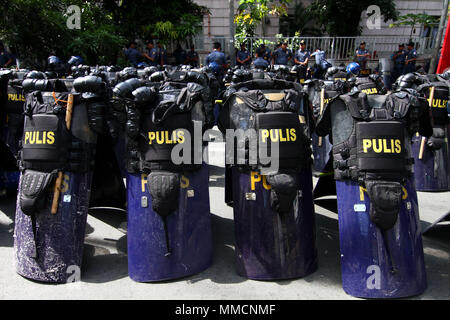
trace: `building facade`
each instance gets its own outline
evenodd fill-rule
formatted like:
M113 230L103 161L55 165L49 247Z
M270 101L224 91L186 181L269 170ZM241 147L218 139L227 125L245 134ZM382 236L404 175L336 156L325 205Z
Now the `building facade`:
M367 48L374 53L373 59L376 59L389 56L398 46L399 42L408 42L410 38L416 43L419 51L423 57L429 57L437 31L437 25L427 28L421 25L417 25L413 28L409 26L388 27L394 21L386 21L380 20L379 27L374 28L370 21L368 23L367 12L363 11L361 14L361 21L360 25L362 29L361 35L356 41L365 40L367 44ZM233 52L233 45L230 40L232 31L231 25L238 8L238 0L194 0L197 4L205 6L210 10L210 14L204 16L202 32L195 39L195 44L200 54L200 59L202 63L207 53L211 51L213 43L217 41L221 43L224 50L227 55ZM396 8L401 16L410 13L416 14L421 13L426 13L433 16L440 17L443 7L443 0L395 0ZM280 27L279 17L273 16L269 16L256 31L257 36L273 38L279 33ZM313 0L292 0L287 11L292 14L297 4L301 3L306 8ZM342 42L347 41L344 39L338 39Z

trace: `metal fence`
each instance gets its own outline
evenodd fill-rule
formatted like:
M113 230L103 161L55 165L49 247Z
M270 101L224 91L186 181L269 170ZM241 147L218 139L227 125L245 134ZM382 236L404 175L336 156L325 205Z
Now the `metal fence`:
M405 45L410 41L415 42L415 47L419 55L430 55L434 44L435 38L429 37L387 36L357 37L284 37L265 37L237 39L233 42L230 37L203 37L199 36L191 39L189 42L195 44L197 50L206 52L210 51L214 42L220 42L226 54L230 54L234 49L238 47L238 41L244 41L253 55L254 51L263 41L269 49L273 49L276 44L282 41L286 41L291 50L298 50L300 40L305 40L307 49L314 51L318 48L326 51L328 59L339 60L346 60L351 59L355 56L355 52L361 41L365 41L366 47L372 55L372 59L386 58L390 56L394 51L398 50L398 45L403 42Z

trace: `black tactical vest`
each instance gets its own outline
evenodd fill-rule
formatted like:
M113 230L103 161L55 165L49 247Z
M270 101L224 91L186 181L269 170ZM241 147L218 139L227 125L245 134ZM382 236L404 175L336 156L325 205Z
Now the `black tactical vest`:
M181 172L198 168L201 163L194 164L194 153L196 152L194 144L194 122L196 121L201 129L198 134L202 134L208 128L206 124L211 115L206 115L211 109L211 97L204 86L195 82L178 82L167 82L162 85L141 86L133 91L134 103L127 105L127 117L126 128L128 140L127 142L129 151L128 172L149 172L153 170L167 170ZM185 143L190 144L191 156L180 154L181 157L185 156L190 160L177 164L173 162L171 156L173 148L177 145Z
M351 179L363 184L366 179L387 179L401 181L409 177L411 170L412 159L410 153L409 139L419 126L419 121L421 106L417 98L405 92L398 92L387 95L369 97L364 93L356 92L342 95L333 100L320 120L317 128L318 134L322 135L330 130L321 131L328 125L333 134L333 151L335 174L337 180Z
M279 164L281 170L288 169L296 170L310 166L311 153L310 146L310 140L307 135L308 127L306 121L309 121L307 98L300 85L295 83L282 80L253 80L233 85L227 90L226 99L219 118L219 128L225 135L228 129L233 129L235 134L234 149L226 149L226 162L231 165L235 165L245 170L260 170L267 166L258 156L262 154L269 155L271 143L278 143L279 151ZM243 146L246 153L240 152ZM258 155L257 157L249 157L249 155ZM299 116L303 119L301 124Z
M88 105L79 92L72 92L74 100L72 116L70 132L67 128L66 119L66 109L69 93L67 82L71 80L45 80L37 82L33 79L29 79L31 82L23 86L32 92L27 93L24 109L25 117L21 151L19 153L19 166L22 172L21 184L20 203L23 212L28 215L33 215L40 206L44 204L44 196L55 179L58 171L64 171L82 173L92 170L95 152L96 135L89 130L88 119ZM44 90L34 90L40 87Z
M164 225L167 251L166 256L171 254L169 235L166 218L178 208L181 176L184 172L197 170L202 166L203 134L206 129L211 126L212 112L212 98L207 77L204 73L189 71L177 71L169 74L163 84L157 83L149 84L138 87L131 93L133 101L126 104L126 127L128 156L127 163L127 172L148 174L147 178L149 191L152 198L152 208L161 218ZM177 163L172 155L174 148L179 148L178 157L181 161ZM194 128L197 124L199 128L197 133ZM196 139L202 140L197 144Z
M319 135L324 135L332 132L333 140L333 152L335 176L336 180L352 180L358 182L360 186L365 187L371 202L370 213L371 220L383 230L388 230L395 224L402 200L402 188L411 177L413 160L410 149L410 138L417 130L421 131L419 118L423 116L423 108L417 97L405 92L397 92L386 95L376 95L368 96L364 93L354 92L336 97L327 107L316 128Z

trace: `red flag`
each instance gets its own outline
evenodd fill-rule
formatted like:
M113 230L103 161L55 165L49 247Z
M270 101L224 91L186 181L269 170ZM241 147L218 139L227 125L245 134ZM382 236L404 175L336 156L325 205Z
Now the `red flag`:
M446 68L450 67L450 20L449 18L448 22L444 39L439 62L437 70L437 73L443 73Z

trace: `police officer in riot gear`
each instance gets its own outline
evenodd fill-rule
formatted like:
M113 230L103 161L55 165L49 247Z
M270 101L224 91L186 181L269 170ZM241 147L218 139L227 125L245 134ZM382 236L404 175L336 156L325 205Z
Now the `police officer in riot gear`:
M360 91L366 93L367 95L378 94L385 94L387 90L386 89L383 82L381 77L377 74L364 75L360 75L361 69L358 63L352 62L346 67L348 81L352 92L356 91Z

